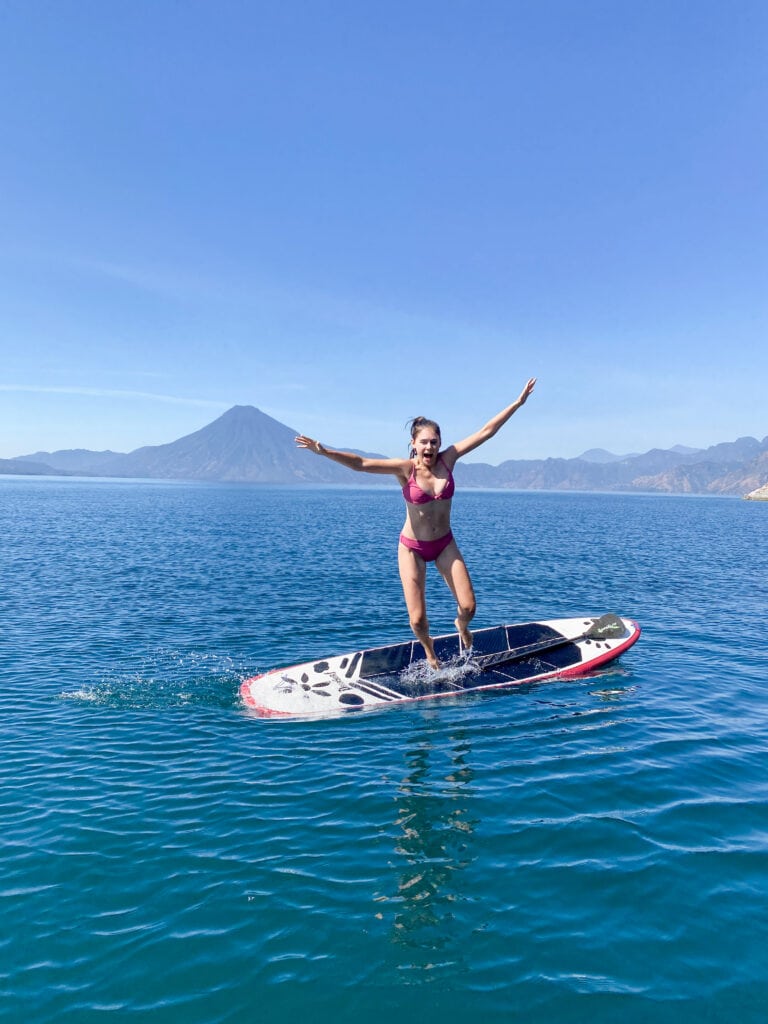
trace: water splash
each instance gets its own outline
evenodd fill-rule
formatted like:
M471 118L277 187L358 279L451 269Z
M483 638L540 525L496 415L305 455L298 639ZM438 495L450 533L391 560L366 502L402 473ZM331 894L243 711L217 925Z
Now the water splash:
M232 658L196 652L161 651L145 657L139 667L128 669L115 664L99 672L94 680L58 694L60 699L101 706L129 709L166 708L197 706L226 708L236 705L239 686L246 673L243 668L238 667Z
M454 686L458 691L466 687L465 680L480 675L481 669L471 658L471 652L463 652L441 663L438 669L433 669L425 659L413 662L400 673L399 680L409 695L416 695L429 692L436 689L445 690Z

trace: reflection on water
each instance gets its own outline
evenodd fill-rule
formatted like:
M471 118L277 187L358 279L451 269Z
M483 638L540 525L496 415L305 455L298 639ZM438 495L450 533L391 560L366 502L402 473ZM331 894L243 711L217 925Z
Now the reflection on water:
M462 730L434 742L428 734L406 751L406 773L397 789L395 823L400 833L394 849L398 888L389 895L378 894L374 899L391 909L391 939L396 970L413 973L410 981L437 980L443 967L455 972L461 964L462 929L458 922L461 912L459 904L467 897L457 875L476 859L472 839L479 820L472 816L474 772L469 759L471 747ZM377 916L383 919L387 914L383 906Z

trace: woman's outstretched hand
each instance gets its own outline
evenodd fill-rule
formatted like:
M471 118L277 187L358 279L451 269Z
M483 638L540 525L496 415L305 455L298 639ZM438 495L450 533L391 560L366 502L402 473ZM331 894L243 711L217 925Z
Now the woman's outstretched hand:
M533 391L536 383L536 378L530 378L526 384L518 399L518 403L521 407Z
M310 450L316 454L321 454L321 447L320 442L304 435L300 435L295 438L296 445L300 448L305 448Z

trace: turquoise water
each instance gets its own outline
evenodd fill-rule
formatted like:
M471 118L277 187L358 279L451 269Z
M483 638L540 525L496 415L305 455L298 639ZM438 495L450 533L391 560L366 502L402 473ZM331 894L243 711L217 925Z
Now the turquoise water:
M379 1021L604 1022L763 1022L768 1001L767 779L768 727L768 504L714 498L461 492L455 502L455 529L480 595L477 625L614 611L640 620L644 636L619 662L593 677L421 707L398 707L319 722L279 722L254 719L238 701L240 680L267 668L408 636L394 557L402 513L397 491L270 488L157 483L0 478L0 710L2 714L0 1020L94 1023L112 1018L199 1024L282 1021L302 1013L309 1022ZM428 591L434 632L451 629L452 607L434 573Z

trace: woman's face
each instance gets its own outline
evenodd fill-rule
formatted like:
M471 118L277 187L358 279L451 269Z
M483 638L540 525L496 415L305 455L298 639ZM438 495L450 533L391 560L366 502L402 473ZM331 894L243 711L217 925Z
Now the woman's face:
M413 440L413 446L416 452L416 457L422 461L425 465L432 466L435 464L440 448L440 435L434 428L428 427L423 427L418 431Z

